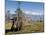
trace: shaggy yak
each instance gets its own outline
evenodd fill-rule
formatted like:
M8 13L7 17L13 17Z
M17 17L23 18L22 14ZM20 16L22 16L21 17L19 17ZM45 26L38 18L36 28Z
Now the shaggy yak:
M21 30L22 24L22 19L20 17L17 21L17 18L11 20L14 20L12 21L13 23L11 29L13 31L17 31Z

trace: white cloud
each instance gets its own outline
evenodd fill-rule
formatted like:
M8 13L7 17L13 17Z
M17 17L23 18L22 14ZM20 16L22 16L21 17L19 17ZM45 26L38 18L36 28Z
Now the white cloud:
M32 12L32 15L42 15L44 14L40 13Z
M35 2L44 2L44 0L9 0L12 1L25 1L32 2L30 1Z
M36 12L28 11L22 11L25 13L31 15L43 15L43 13Z

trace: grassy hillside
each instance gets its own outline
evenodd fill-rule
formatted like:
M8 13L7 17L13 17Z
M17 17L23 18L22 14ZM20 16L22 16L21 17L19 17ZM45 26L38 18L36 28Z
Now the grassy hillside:
M25 25L23 25L21 30L19 31L13 32L12 31L7 33L7 35L11 34L12 33L12 34L17 33L30 33L34 32L32 33L37 32L35 33L39 32L43 32L44 30L44 23L42 22L37 22L33 23L25 23ZM10 23L6 23L5 25L5 29L11 29L12 24Z

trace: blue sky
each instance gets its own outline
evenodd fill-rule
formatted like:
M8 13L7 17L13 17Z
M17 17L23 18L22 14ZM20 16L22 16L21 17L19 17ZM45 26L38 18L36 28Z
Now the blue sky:
M43 15L44 13L43 14L44 10L44 4L39 2L38 3L36 2L21 2L20 7L21 10L25 13L31 15ZM9 10L10 10L10 13L13 14L14 14L14 10L15 12L18 6L18 2L14 1L10 1L12 0L8 1L10 0L6 0L6 11Z

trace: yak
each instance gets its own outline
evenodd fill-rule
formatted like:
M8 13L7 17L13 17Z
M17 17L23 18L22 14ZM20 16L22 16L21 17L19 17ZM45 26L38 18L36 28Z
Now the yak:
M20 16L17 21L17 17L12 19L11 19L13 24L12 25L11 30L13 31L17 31L21 30L22 24L22 18Z

